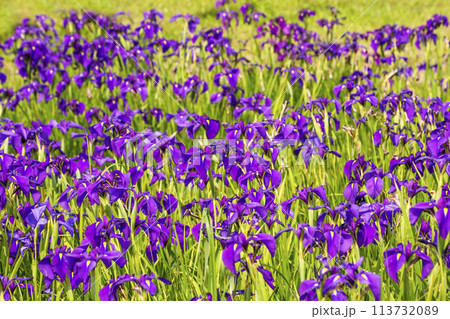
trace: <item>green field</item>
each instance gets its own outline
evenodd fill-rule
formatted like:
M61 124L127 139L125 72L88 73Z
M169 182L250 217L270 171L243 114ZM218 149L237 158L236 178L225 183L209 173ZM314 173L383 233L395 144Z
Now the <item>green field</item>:
M331 209L345 201L344 190L349 182L344 173L346 161L358 159L361 154L383 172L389 172L392 159L411 157L421 150L420 144L406 142L397 147L388 136L391 132L408 134L427 146L431 133L445 116L437 111L436 120L430 124L420 118L417 125L409 120L406 111L399 107L391 114L363 102L353 106L354 119L344 112L337 112L334 104L330 103L323 109L307 103L320 98L334 99L333 87L341 83L341 77L370 68L380 76L372 78L375 95L379 102L392 91L400 93L402 89L410 89L417 98L439 97L443 102L450 101L450 92L440 84L449 82L450 68L448 64L450 28L439 28L436 44L429 42L418 49L411 43L402 51L393 50L394 54L407 57L408 63L400 59L391 64L377 64L359 54L339 59L328 59L324 56L315 57L312 63L287 59L278 62L274 51L261 49L260 43L253 39L255 25L240 25L223 32L237 49L246 49L242 54L254 63L284 68L302 67L307 71L303 87L291 86L287 75L279 76L266 69L262 71L244 64L234 64L241 69L238 82L247 97L260 91L274 102L270 107L275 119L282 118L283 124L296 124L297 119L288 117L289 112L296 110L310 120L306 126L309 133L314 132L333 151L338 152L341 156L315 154L308 167L290 150L283 154L285 163L275 161L270 167L280 172L282 177L279 187L273 190L275 203L287 202L300 188L324 186ZM244 254L249 267L239 278L232 275L222 261L223 248L213 236L213 221L206 209L197 209L190 215L185 215L181 206L203 198L219 203L223 196L230 198L243 192L240 184L230 178L229 187L216 178L202 189L175 182L177 177L172 165L165 165L161 170L168 178L149 186L154 175L145 173L134 187L140 192L174 194L180 205L169 217L192 228L196 224L206 225L206 233L197 241L191 236L186 239L186 251L170 241L159 253L157 262L150 262L145 253L149 238L132 234L130 247L125 256L128 261L124 267L99 265L92 274L92 289L84 295L81 286L72 291L68 279L64 282L53 281L54 300L99 300L99 290L108 285L109 280L124 274L143 275L151 272L170 281L172 285L157 283L158 293L152 297L130 287L120 292L123 300L186 300L212 293L212 299L225 299L225 293L240 290L246 291L236 300L299 300L299 284L315 277L318 269L324 269L316 257L324 252L318 245L310 254L292 231L277 237L277 248L274 258L261 244L253 249L261 255L260 263L274 276L275 290L266 284L250 254ZM409 223L408 214L411 206L427 198L422 193L412 200L406 187L389 193L390 179L384 175L384 185L377 199L366 196L364 201L368 204L393 202L403 212L396 215L390 226L393 231L379 232L377 243L359 247L355 243L345 256L345 262L354 263L364 256L362 268L381 277L381 300L450 300L448 269L444 265L443 247L448 247L450 238L439 238L438 251L430 254L435 266L427 278L421 281L422 264L418 262L399 271L400 283L395 283L386 271L383 253L401 243L425 246L419 240L419 232ZM118 200L111 204L107 196L100 196L100 204L93 205L86 199L78 206L74 199L70 204L71 211L81 216L77 222L75 236L58 233L58 220L50 218L42 230L43 242L38 251L27 250L10 265L7 257L10 246L4 235L7 230L29 233L31 228L20 223L19 207L27 201L36 204L30 196L25 196L13 185L5 191L9 202L0 214L0 219L13 215L17 222L5 223L0 251L0 274L7 276L31 277L36 292L29 298L25 292L13 294L15 300L44 300L48 297L38 293L44 288L44 277L38 270L38 263L53 249L64 246L73 249L80 245L87 225L95 223L97 218L106 217L130 218L131 232L136 230L135 217L146 218L128 201ZM233 116L233 109L223 101L215 104L210 103L211 95L220 91L213 83L216 70L209 72L208 51L199 50L200 63L191 63L188 51L182 47L180 56L167 58L159 51L152 57L167 93L147 80L148 96L144 103L138 93L126 93L131 110L148 110L154 107L161 109L165 115L182 109L217 120L226 125L238 122ZM336 7L346 19L329 36L329 43L337 39L344 31L365 32L389 23L414 27L423 24L434 14L449 15L447 1L363 1L283 1L279 3L264 1L248 1L268 16L265 21L283 15L288 22L297 22L298 10L308 8L317 12L310 22L313 30L326 37L324 31L312 22L329 14L329 5ZM137 27L144 12L154 8L164 13L162 36L179 40L185 32L184 22L168 23L169 18L177 13L189 13L200 18L200 27L204 29L219 25L213 1L98 1L76 0L84 9L111 15L119 11L129 12L129 16L120 16L119 21ZM75 1L0 1L0 42L5 41L24 18L45 14L55 18L58 32L69 32L62 28L63 10L81 10ZM22 100L14 110L1 107L0 116L29 127L37 124L33 121L70 120L87 128L93 125L84 116L69 112L64 116L55 100L40 102L33 96L30 101ZM297 200L293 205L295 218L287 220L279 210L276 216L283 224L260 222L256 228L249 221L233 224L233 230L248 235L258 232L274 235L290 225L294 228L303 223L317 225L320 210L313 208L324 203L312 194L309 204ZM98 168L105 174L117 170L126 173L136 165L106 149L104 155L114 158L114 162L98 165L91 160L93 145L80 138L72 138L54 128L50 139L61 142L61 149L69 159L83 152L89 153L90 174ZM61 96L84 103L87 109L97 107L107 114L111 113L105 104L112 94L105 86L98 87L87 80L80 88L72 81ZM136 115L127 131L141 132L147 129L166 133L188 149L194 141L172 121L150 117L149 124ZM418 178L410 164L396 168L395 173L399 180L415 179L420 185L428 187L432 197L437 200L448 180L446 173L428 172ZM63 191L83 176L63 174L59 177L53 174L39 188L43 199L56 206ZM209 90L199 96L198 101L177 99L172 92L171 82L182 83L194 73L209 84ZM2 70L9 78L4 86L16 90L28 84L30 80L18 74L13 55L3 55L5 66ZM125 77L144 68L153 69L140 60L140 67L118 59L104 70ZM373 300L373 294L362 284L345 290L349 300ZM40 162L54 160L58 152L39 145L31 157ZM248 124L263 121L260 114L246 111L238 120ZM91 40L105 34L99 28L83 29L81 35ZM338 226L344 219L338 214L325 216L325 222ZM272 140L281 130L278 124L268 124L267 133ZM412 65L411 77L396 76L398 69ZM378 129L384 134L380 147L373 144L373 135ZM217 220L227 220L227 212L217 203ZM2 151L20 157L7 142L2 144ZM70 77L80 73L80 68L71 66L66 69ZM423 219L437 229L434 217L422 214ZM228 174L214 161L211 167L218 174ZM436 66L436 72L430 66L419 72L418 66L424 62ZM227 8L238 11L243 2L229 4ZM249 184L256 189L263 184L262 180L254 180ZM205 131L201 127L195 137L206 139ZM108 238L108 245L120 246L116 238ZM223 124L216 138L226 138ZM62 79L58 76L50 88L51 92ZM349 94L343 92L340 98L343 106ZM419 111L425 103L415 102L415 110ZM123 134L109 132L112 138L120 138ZM271 153L258 151L268 161ZM12 49L15 53L20 46L18 41ZM337 130L332 117L341 123ZM330 294L318 298L330 300ZM250 39L245 45L239 40Z
M270 17L283 16L289 21L297 21L297 11L306 8L317 11L317 17L329 15L328 5L336 7L346 19L338 31L345 31L365 11L373 4L372 8L367 11L349 31L361 32L376 28L384 24L391 24L417 26L435 13L447 15L450 11L446 0L429 1L411 0L404 0L392 1L380 0L376 2L372 0L356 0L334 1L321 0L297 1L292 0L277 2L265 0L259 1L244 1L255 5L256 10L262 11ZM87 10L91 10L107 14L113 14L119 11L129 12L132 23L136 24L142 18L142 12L154 8L162 12L166 18L163 27L171 34L176 34L176 29L167 22L168 18L178 13L189 13L201 19L201 27L209 27L216 24L216 10L213 1L198 0L200 1L177 0L155 1L143 0L139 1L119 0L104 1L98 0L66 0L62 1L54 0L36 0L32 1L20 0L9 1L0 0L0 40L7 36L22 19L32 17L37 14L46 14L57 17L60 10L74 10L81 11L80 6ZM239 1L228 5L230 9L237 10L245 2Z

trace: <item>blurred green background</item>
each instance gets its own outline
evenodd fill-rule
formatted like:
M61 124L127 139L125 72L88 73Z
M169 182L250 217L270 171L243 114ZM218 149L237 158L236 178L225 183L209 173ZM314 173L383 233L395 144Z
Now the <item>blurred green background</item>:
M262 0L258 1L252 0L237 0L236 3L231 2L227 8L236 10L245 3L252 3L256 9L265 13L270 18L281 15L285 16L288 21L297 21L297 12L301 9L308 8L317 12L315 19L330 17L328 6L336 7L346 19L337 31L343 32L367 9L373 5L348 31L365 31L379 27L383 24L401 24L411 26L416 26L423 23L435 13L450 15L450 8L448 0L425 1L421 0L379 0L373 4L374 0L314 0L300 1L290 0L280 1ZM32 17L38 14L46 14L55 17L61 16L61 10L81 10L80 6L87 10L91 10L107 14L112 14L121 10L130 13L130 19L134 25L138 23L142 16L142 12L154 8L164 13L165 17L164 27L167 33L177 32L178 24L168 24L168 18L177 13L189 13L201 18L201 27L208 27L216 24L216 16L215 0L164 0L160 1L152 0L55 0L0 0L0 40L4 40L12 31L16 24L20 23L23 18Z

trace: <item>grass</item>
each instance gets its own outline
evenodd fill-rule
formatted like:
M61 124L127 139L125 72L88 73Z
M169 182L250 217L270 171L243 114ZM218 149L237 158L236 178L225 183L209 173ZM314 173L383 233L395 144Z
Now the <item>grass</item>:
M196 217L184 217L180 206L170 217L192 227L200 221L206 226L206 235L202 234L198 242L191 236L187 239L185 251L169 241L153 264L144 254L149 239L141 233L133 236L132 245L126 254L127 264L122 268L115 265L108 269L102 264L96 267L91 292L83 295L81 287L72 291L66 282L66 292L62 293L62 284L55 281L52 286L56 294L51 300L98 300L98 290L108 284L109 279L122 274L144 274L152 272L173 282L170 286L158 282L158 294L152 296L134 291L130 286L120 291L124 300L186 300L211 293L214 300L218 289L223 300L226 292L244 289L246 294L236 299L255 300L299 300L298 289L300 282L314 277L321 264L315 257L324 251L317 246L310 254L292 232L284 234L277 241L277 250L274 258L264 249L260 263L274 275L276 288L271 290L251 263L247 280L237 280L224 265L221 259L222 249L218 241L213 239L211 214L205 209L195 208ZM344 113L336 114L335 105L329 104L326 111L339 120L344 129L336 130L331 123L323 129L313 122L307 129L332 138L336 142L331 148L343 156L315 157L307 169L291 151L286 154L287 168L276 162L273 167L283 172L282 184L275 192L275 202L280 203L290 198L300 187L325 185L331 208L344 201L343 191L348 182L343 172L344 164L362 153L379 168L388 171L391 158L411 155L420 150L415 143L396 148L387 137L386 114L361 105L356 113L358 117L368 116L366 125L358 125ZM418 232L410 226L407 213L412 204L405 189L396 193L395 200L404 213L396 215L393 226L397 231L382 233L378 244L358 248L356 244L345 260L354 263L364 255L362 269L382 275L382 300L449 300L447 271L438 255L432 257L436 266L426 280L420 280L420 263L400 273L401 283L396 285L386 273L383 261L383 252L399 243L418 242ZM297 108L314 98L334 96L331 89L340 82L340 77L365 68L366 63L360 55L350 61L317 59L311 67L306 63L276 62L271 50L260 50L258 44L250 41L246 48L252 60L261 64L273 61L273 66L302 66L317 76L317 82L307 80L304 87L290 87L287 77L276 76L266 70L261 72L243 66L239 83L245 90L246 96L261 91L274 102L272 111L276 118L282 114L284 99ZM85 226L102 216L124 218L143 215L132 210L130 203L120 201L110 204L107 198L101 198L101 205L90 205L87 199L79 208L73 200L69 208L83 216L77 223L79 233L72 236L57 236L58 220L50 219L42 232L45 239L37 252L27 251L10 266L7 261L9 245L3 231L0 258L0 273L9 276L32 277L36 288L32 300L42 300L43 278L37 268L37 262L46 256L49 249L64 245L74 248L81 244ZM177 102L159 89L148 83L149 97L146 102L131 94L127 96L132 109L160 108L166 113L175 113L180 106L198 114L206 114L222 123L234 123L234 118L224 103L210 105L210 95L218 90L213 84L214 72L208 72L206 63L191 65L185 58L164 60L158 52L159 75L167 80L182 82L190 75L197 74L210 85L210 91L200 96L196 104L188 100ZM412 79L396 78L391 89L386 76L404 63L398 62L391 65L372 65L373 71L381 76L373 81L379 100L392 90L398 92L407 86L419 97L440 97L444 101L449 101L449 94L433 79L447 76L449 69L447 61L439 63L436 75L429 69L419 75L416 66L424 62L433 64L449 53L447 30L441 30L436 46L429 44L421 53L411 48L401 53L410 59L408 65L415 66ZM216 25L215 9L210 1L127 1L80 1L82 7L108 14L121 10L130 10L130 22L136 25L145 9L157 8L165 14L164 35L178 38L180 24L167 24L168 17L179 12L188 12L201 18L203 27ZM414 26L423 23L434 13L444 13L445 1L436 1L426 5L421 1L403 1L388 2L379 0L349 31L363 31L394 23ZM327 16L328 4L337 7L347 18L336 34L340 34L370 5L371 1L320 1L311 2L284 2L274 5L267 1L254 2L257 9L266 13L269 18L282 15L289 21L295 21L298 9L307 8L318 11L317 17ZM232 180L228 188L222 183L210 183L202 190L166 180L149 187L151 175L146 173L136 186L141 192L148 191L153 195L158 191L172 194L184 205L200 198L211 198L217 204L222 196L232 197L241 193L241 186ZM78 9L72 1L18 1L11 5L0 5L0 38L4 39L21 19L42 13L58 16L57 10ZM32 99L30 103L22 102L15 111L4 109L2 116L27 126L39 118L44 124L51 120L72 120L85 127L89 126L84 117L70 113L66 117L60 112L55 101L39 103ZM87 107L96 106L108 111L104 104L111 94L105 87L98 89L91 83L85 83L80 90L73 82L62 96L68 100L76 99L85 103ZM74 185L73 177L46 178L41 193L52 204L56 204L67 185ZM300 223L316 224L319 214L308 207L321 205L320 200L314 199L309 206L298 200L292 207L296 219L288 221L294 226ZM175 134L177 128L173 122L153 120L148 126L139 116L132 121L134 131L142 131L150 126L152 130ZM81 141L54 130L51 138L62 142L62 149L69 157L78 155L82 149ZM411 131L426 145L428 135L420 133L416 126L408 121L405 112L400 109L392 115L399 126ZM426 185L437 199L446 177L438 174L426 174L420 180L421 185ZM34 202L31 197L9 195L8 206L0 213L0 217L13 215L20 221L17 208L26 201ZM19 88L25 84L24 80L15 74L11 60L6 60L9 78L7 85ZM238 39L248 37L253 27L234 28L229 32L235 46L240 46ZM350 300L373 300L362 285L356 289L346 291ZM126 172L135 165L115 156L116 162L108 166L108 171L119 170ZM130 74L135 68L116 63L111 70L122 75ZM372 142L372 134L380 128L384 136L382 146L376 148ZM414 178L412 171L401 167L395 172L400 180ZM261 222L261 231L274 234L286 227L276 224L271 227ZM184 131L176 134L176 139L188 148L192 143ZM245 123L261 121L258 115L246 111L242 118ZM218 204L213 214L217 220L226 219L226 212ZM242 233L249 234L253 231L247 223L233 225ZM384 178L383 199L390 199L388 178ZM324 111L314 108L310 111L302 109L302 115L311 116ZM7 224L12 229L30 231L18 222ZM326 222L338 224L343 219L326 216ZM175 176L168 164L163 169L167 176ZM14 294L13 299L29 299L23 291L23 295ZM201 128L196 137L206 138ZM202 51L198 55L205 59L209 53ZM213 164L215 170L223 174L222 169ZM218 137L226 136L222 127ZM11 152L6 142L2 149ZM111 239L112 243L119 247L117 239ZM94 30L94 34L101 34L101 30ZM432 217L423 217L433 223ZM71 69L71 76L78 71ZM344 102L349 96L341 96ZM287 224L281 214L280 220Z
M277 3L268 0L231 3L228 8L236 10L244 3L252 3L256 9L265 13L270 17L283 16L289 21L297 21L297 15L299 10L306 8L317 11L317 17L323 17L328 16L329 12L328 6L333 6L340 10L345 19L344 24L336 32L340 34L346 30L351 24L355 23L349 31L362 32L374 29L384 24L391 24L415 26L421 23L436 13L441 14L448 14L446 1L442 0L427 2L416 0L406 0L392 1L380 0L376 2L372 0L355 0L333 1L327 0L305 1L296 1L290 0ZM39 0L33 1L19 0L12 2L5 0L0 0L0 40L2 40L12 32L15 25L19 23L25 18L29 18L39 14L47 14L53 16L58 16L61 10L74 10L81 11L80 6L85 9L112 15L119 11L129 12L132 25L136 25L140 20L144 11L154 8L162 12L166 18L163 26L170 36L177 35L178 26L168 23L168 18L178 13L188 13L197 16L201 19L201 27L209 27L216 24L216 10L213 1L168 0L164 1L144 0L140 1L126 0L113 0L109 1L93 0L68 0L64 1L50 0ZM372 9L367 9L373 4ZM360 17L366 11L364 15Z

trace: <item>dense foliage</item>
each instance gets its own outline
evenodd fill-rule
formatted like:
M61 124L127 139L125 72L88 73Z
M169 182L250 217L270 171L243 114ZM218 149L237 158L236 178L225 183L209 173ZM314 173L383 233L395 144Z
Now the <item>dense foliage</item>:
M167 39L161 26L163 15L154 9L146 12L138 27L132 28L123 12L110 17L92 12L68 12L61 21L42 15L24 20L0 46L0 114L0 300L436 300L449 300L450 233L450 107L448 87L449 41L439 32L449 26L446 16L435 15L419 26L386 25L364 33L334 34L335 26L344 23L338 10L330 7L330 17L323 18L306 9L299 11L298 21L287 21L282 17L268 17L247 3L238 12L229 10L227 0L216 2L218 26L207 29L197 17L187 14L172 16L170 22L179 25L179 38Z

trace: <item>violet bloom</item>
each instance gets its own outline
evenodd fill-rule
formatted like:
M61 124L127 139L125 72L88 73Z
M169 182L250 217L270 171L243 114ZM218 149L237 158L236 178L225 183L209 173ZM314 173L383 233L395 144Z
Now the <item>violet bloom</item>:
M326 240L327 246L327 251L328 255L332 258L336 256L342 256L347 254L350 250L353 244L353 239L352 235L348 233L337 228L327 224L323 229L324 236Z
M255 244L261 244L265 245L272 257L274 257L276 248L276 242L273 236L266 234L260 233L247 239L244 234L235 234L231 239L227 240L227 247L223 250L222 255L222 260L224 264L233 274L237 274L236 270L235 263L241 261L241 252L246 251L249 245L255 246Z
M240 12L245 16L249 13L253 12L254 10L254 6L251 4L247 3L243 5L240 8Z
M375 273L368 272L363 269L359 269L363 261L363 257L358 260L355 264L347 263L340 265L336 265L330 266L327 258L319 256L318 258L323 264L322 269L318 272L316 280L305 280L300 284L299 289L300 300L308 300L306 301L318 300L317 294L317 290L321 290L323 296L328 296L333 301L342 301L347 300L347 296L344 291L345 288L356 288L359 284L368 285L372 292L376 301L379 301L381 297L381 277Z
M125 274L120 276L115 279L111 279L109 284L100 290L99 293L100 300L105 301L117 301L122 299L117 290L123 285L128 282L132 282L136 284L137 287L143 289L151 295L154 296L157 291L157 287L154 281L155 278L167 285L171 285L171 282L163 278L157 277L152 273L150 275L146 274L137 277L133 275Z
M233 68L235 69L228 69L224 72L218 73L214 76L214 84L219 87L224 87L224 88L228 87L221 83L220 79L224 77L226 77L227 81L228 81L229 87L235 89L237 85L238 77L239 77L240 69Z
M193 75L186 80L183 85L179 83L174 82L173 84L172 82L174 94L180 98L181 100L185 99L188 93L192 92L196 95L195 96L194 102L197 102L199 95L204 93L209 89L208 84L204 81L200 80L197 75Z
M413 226L417 221L422 213L423 212L430 212L434 215L434 208L436 204L432 202L420 202L410 208L409 214L409 218L410 222Z
M410 243L404 246L401 242L396 248L389 249L384 252L384 262L386 270L389 276L397 283L399 283L398 272L406 262L408 267L413 264L420 260L422 261L422 271L421 280L424 280L430 273L433 268L433 262L431 258L423 252L419 248L412 250L412 244ZM417 258L411 259L414 254Z
M19 209L20 216L22 217L24 225L33 227L31 228L33 229L37 228L41 229L48 221L47 217L45 216L44 212L47 208L47 206L43 204L39 203L35 205L31 206L27 203Z
M282 212L284 213L287 220L288 216L294 219L294 213L291 208L292 203L296 200L300 199L305 203L309 205L313 200L313 195L317 196L325 205L328 201L325 188L322 186L320 186L315 188L307 187L301 190L298 190L298 194L297 197L294 193L294 196L288 200L281 203Z
M163 220L161 217L156 224L152 223L144 223L139 226L139 231L144 231L148 237L151 245L147 246L145 253L150 262L156 262L158 257L158 253L166 244L170 238L170 232L173 231L169 222L169 219ZM142 208L151 209L147 206ZM151 198L150 201L151 204Z
M235 20L237 26L239 22L237 12L231 10L227 10L225 11L219 11L216 16L217 21L218 20L220 19L223 27L226 29L227 29L230 27L232 19L233 20Z
M410 208L409 214L409 218L412 225L416 223L420 216L423 212L427 212L434 216L437 223L439 232L439 236L446 239L450 231L450 214L448 213L450 204L450 189L448 184L445 184L442 188L442 192L441 196L437 202L433 201L429 202L421 202L417 204ZM437 209L435 212L435 207Z
M375 147L379 147L380 143L381 145L382 133L380 129L377 129L375 133L373 135L373 140Z
M315 16L316 12L311 10L305 9L299 11L298 18L301 22L304 22L306 18L311 16Z
M0 73L0 83L3 85L6 81L7 77L6 74L5 74L1 72Z
M253 5L247 3L240 7L240 10L242 14L244 17L244 22L248 24L249 24L253 21L259 21L260 17L266 17L266 15L264 13L260 12L255 12L254 9Z
M311 226L305 223L298 225L296 230L290 226L280 231L274 236L276 240L282 233L293 231L299 240L303 237L302 243L306 250L312 253L314 247L322 247L325 242L325 238L322 229L319 227Z
M170 18L169 22L173 22L180 18L184 18L187 22L188 24L188 29L190 33L195 33L197 27L200 23L200 19L197 17L193 16L189 14L184 15L182 14L177 14Z
M215 2L215 5L217 9L225 5L226 4L230 3L230 0L219 0ZM233 0L234 3L236 3L236 0Z
M272 102L269 98L265 97L262 93L257 93L252 96L247 98L240 98L240 102L243 106L234 110L233 113L234 118L237 119L241 116L243 112L247 110L251 110L263 115L265 118L270 119L272 118L271 108Z
M382 169L374 169L364 174L364 178L366 181L366 186L367 192L372 199L374 199L379 196L383 189L383 179L382 179L385 174L383 174Z
M39 269L43 275L45 284L48 289L56 278L60 283L64 283L69 271L69 269L64 261L63 257L68 253L70 253L70 247L68 250L66 246L61 247L56 247L55 250L41 260L38 265Z
M30 298L31 298L34 292L34 288L33 285L24 282L31 280L32 278L19 277L15 277L10 279L7 277L0 274L0 299L2 299L6 301L10 300L16 288L28 289L27 290L28 294Z
M122 78L119 76L111 72L110 72L106 74L105 75L105 82L108 88L111 92L113 91L115 87L119 87L122 81Z

